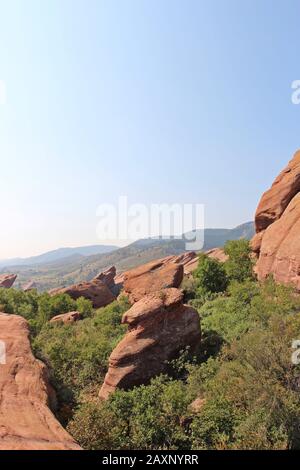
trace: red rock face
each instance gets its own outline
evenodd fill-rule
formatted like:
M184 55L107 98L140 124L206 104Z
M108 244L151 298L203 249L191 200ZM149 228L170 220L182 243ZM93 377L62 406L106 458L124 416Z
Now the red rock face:
M178 352L187 346L195 347L200 341L200 319L196 310L182 303L183 295L179 289L169 288L158 292L149 294L135 304L124 314L122 322L129 325L128 332L111 354L109 361L109 369L99 395L102 399L106 399L116 388L129 389L136 385L146 384L153 377L166 370L166 362L176 356Z
M11 288L13 285L17 277L17 275L12 274L9 274L5 275L0 275L0 288Z
M150 293L156 292L162 289L172 287L179 287L183 279L184 270L183 269L183 265L175 262L171 256L148 263L131 270L124 273L124 292L128 296L131 303L138 302L141 298Z
M48 407L49 398L54 392L49 385L47 377L47 371L45 365L36 359L32 355L29 339L29 331L28 324L22 317L0 313L0 340L5 344L6 354L6 364L0 363L0 450L79 450L80 448L66 431L61 426Z
M111 266L111 267L102 272L101 272L93 279L95 280L99 280L103 282L109 289L113 289L115 285L115 283L114 279L116 275L116 270L115 266Z
M94 308L100 308L105 306L114 301L116 297L113 294L110 290L102 281L98 280L94 280L89 282L83 282L78 284L63 288L53 289L49 291L50 295L65 293L75 300L81 297L91 300Z
M287 168L280 173L270 189L263 196L258 207L255 220L257 233L252 240L251 244L253 251L258 255L258 259L255 269L259 280L266 279L271 273L277 282L288 284L294 284L300 291L300 152L297 152Z
M117 274L114 279L116 286L119 286L119 291L123 287L126 279L129 280L136 276L140 276L150 271L154 272L157 268L157 270L169 264L179 264L183 265L184 274L190 273L194 268L194 264L198 262L198 258L196 252L186 252L179 255L170 255L166 257L152 261L148 263L144 264L125 272ZM131 288L130 283L126 283L127 287ZM146 287L144 290L145 294L144 295L148 293ZM178 285L173 286L177 288L180 284ZM159 276L159 272L157 271L157 276Z
M66 324L69 323L74 323L74 322L79 320L82 318L81 313L77 311L72 311L74 312L69 312L64 314L60 314L53 317L50 321L50 323L54 323L58 322Z
M23 290L24 292L28 292L32 290L37 289L38 286L37 285L34 281L30 281L30 282L26 284L23 286Z
M270 189L265 192L262 197L258 206L255 217L255 225L257 233L265 229L274 222L279 219L292 199L300 190L300 151L298 151L285 169L278 175Z
M259 279L265 279L271 272L276 281L282 283L293 283L300 291L300 192L292 200L282 215L279 220L270 225L263 235L259 258L256 267L256 271Z
M221 262L225 262L227 261L229 257L225 253L223 249L221 248L216 248L206 251L207 256L211 258L216 259Z

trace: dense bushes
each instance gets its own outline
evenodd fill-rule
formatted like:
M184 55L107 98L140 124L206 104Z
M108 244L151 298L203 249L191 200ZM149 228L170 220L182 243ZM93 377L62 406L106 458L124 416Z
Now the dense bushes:
M201 449L221 448L232 449L272 449L299 448L300 399L299 390L297 385L300 371L298 366L293 366L291 362L291 348L292 340L300 335L300 314L284 317L274 314L268 323L267 329L258 326L224 349L218 363L217 371L214 377L206 381L199 383L199 393L203 394L207 400L198 416L194 420L192 426L192 444L194 448ZM199 373L195 368L191 375Z
M188 372L186 380L175 380L164 376L154 379L150 385L139 387L127 392L118 390L107 402L90 401L80 406L69 426L70 431L84 447L94 449L272 449L299 448L300 399L299 368L291 363L291 346L293 339L300 337L300 301L289 288L277 285L271 280L261 286L251 280L241 284L235 283L229 287L227 295L206 303L200 310L204 338L216 333L223 341L223 346L217 356L206 360L186 365ZM193 412L189 404L197 397L205 399L198 412Z
M129 305L125 297L99 310L93 310L91 302L83 298L74 301L66 294L51 296L46 293L39 294L35 291L25 292L12 289L0 289L0 310L9 313L19 314L28 320L32 334L32 344L35 355L48 365L51 380L57 391L58 399L58 413L64 423L68 420L72 413L72 409L82 392L89 393L89 388L99 388L107 370L108 358L112 350L122 337L127 328L121 324L122 314L128 309ZM66 313L75 309L82 313L83 319L73 324L49 323L50 319L57 314Z
M98 392L106 371L109 354L127 330L121 323L122 314L130 307L125 297L95 312L84 302L75 306L85 310L85 319L70 325L49 324L48 319L55 314L75 308L69 296L50 298L47 294L21 293L14 291L0 291L0 300L4 310L24 315L35 328L34 352L48 364L59 399L58 416L78 442L87 449L300 449L300 366L292 364L292 341L300 338L300 297L290 288L276 284L272 279L260 284L254 279L250 270L251 262L248 244L239 242L227 244L228 261L223 265L202 255L194 278L184 285L189 297L201 316L202 338L199 354L191 360L190 354L186 351L169 365L170 376L155 377L149 385L137 387L129 391L118 390L105 402L98 400ZM196 399L201 400L197 409L190 404Z
M195 297L198 299L197 307L206 300L210 300L216 296L214 294L226 291L229 284L234 281L241 282L254 279L253 274L253 261L249 241L242 239L240 240L229 241L225 244L224 251L228 256L228 260L223 263L216 259L208 256L204 253L199 254L198 268L193 272L193 277L185 281L184 287L188 297L193 297L192 290L194 290Z
M126 298L116 301L104 308L97 310L93 317L71 324L64 325L60 323L46 324L34 340L33 344L36 355L47 363L50 369L53 383L58 392L58 396L61 404L71 405L76 401L83 390L87 391L87 387L99 387L107 370L108 358L113 349L125 333L126 327L120 324L122 315L128 308L128 303Z
M68 430L86 449L182 449L189 448L189 438L181 419L187 412L190 398L182 381L170 381L165 375L152 380L150 385L137 387L128 392L120 391L115 392L107 402L96 402L83 405L78 411L74 419L69 425Z
M35 335L50 319L56 315L76 310L82 313L83 317L89 317L92 313L92 307L91 302L83 298L81 298L76 301L72 300L67 294L60 294L51 297L48 293L39 294L36 290L25 292L13 289L0 289L0 311L2 312L20 315L27 319L30 325L33 334Z

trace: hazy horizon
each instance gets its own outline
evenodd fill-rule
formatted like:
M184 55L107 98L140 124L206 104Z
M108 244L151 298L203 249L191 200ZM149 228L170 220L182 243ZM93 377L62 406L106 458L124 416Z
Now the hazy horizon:
M120 195L126 195L131 203L205 204L205 227L231 228L253 218L260 197L300 146L300 107L292 104L292 82L300 78L296 57L300 4L295 0L284 2L237 0L220 1L136 0L44 1L0 0L0 56L0 136L2 223L0 242L0 259L32 256L61 247L105 244L97 238L97 207L103 203L115 204Z
M127 246L135 241L140 240L138 239L134 240L116 240L116 243L110 243L104 240L103 243L99 242L95 244L90 243L90 244L83 245L77 246L73 245L63 246L58 246L42 252L34 252L25 256L15 256L8 258L0 258L0 262L3 262L16 259L24 259L31 258L37 256L42 255L49 252L56 251L62 249L72 249L88 247L100 245L110 246L114 245L117 248L121 248ZM233 227L205 227L205 229L233 229L239 226L251 222L249 221Z

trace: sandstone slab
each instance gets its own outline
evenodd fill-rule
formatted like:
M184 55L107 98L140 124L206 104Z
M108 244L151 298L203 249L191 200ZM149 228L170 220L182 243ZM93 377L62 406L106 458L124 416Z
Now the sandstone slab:
M46 366L35 358L32 353L29 340L29 328L27 322L19 316L0 313L0 337L2 352L0 366L0 450L79 450L80 448L73 439L62 427L49 409L50 400L53 395L53 391L49 385Z
M136 302L146 295L166 288L175 287L175 288L179 287L183 279L184 270L183 265L175 262L169 257L153 261L126 272L124 275L124 283L123 285L125 294L128 295L130 302Z
M53 289L49 292L51 296L52 295L60 294L64 293L68 295L75 300L81 297L83 297L91 301L94 308L100 308L105 306L109 304L114 301L116 297L114 295L104 282L100 280L93 280L88 282L84 282L63 288Z
M3 275L0 275L0 288L11 288L13 285L17 277L17 275L13 274L7 274Z

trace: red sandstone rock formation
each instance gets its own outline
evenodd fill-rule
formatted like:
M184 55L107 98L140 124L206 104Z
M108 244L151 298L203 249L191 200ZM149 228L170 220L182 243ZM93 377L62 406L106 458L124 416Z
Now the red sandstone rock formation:
M171 262L168 256L168 258L159 259L143 265L129 271L124 274L124 291L126 295L128 295L130 302L136 302L146 295L160 290L165 288L174 287L179 287L182 281L184 272L182 264L178 264L173 261Z
M229 257L225 253L223 249L221 248L215 248L205 252L208 256L208 257L216 259L221 262L225 262L227 261Z
M101 281L110 289L114 288L115 284L114 279L116 275L116 270L115 266L111 266L111 267L102 272L101 272L93 279L95 280L99 280Z
M273 274L275 281L287 284L292 282L300 291L300 192L292 200L282 215L278 220L268 227L263 236L261 245L259 258L256 267L256 272L260 280L265 279L269 274Z
M258 206L255 217L255 225L257 233L265 229L275 221L279 219L292 199L300 190L300 151L298 151L288 165L278 176L275 180L270 189L265 192L262 197Z
M75 300L81 297L91 300L94 308L100 308L105 306L115 300L115 297L108 287L100 280L93 280L88 282L84 282L67 287L63 288L53 289L49 291L50 295L65 293Z
M166 370L166 362L176 356L178 352L187 346L195 347L200 341L201 336L199 315L195 309L183 304L183 294L179 289L169 288L157 292L148 294L130 308L123 316L122 322L129 325L128 332L111 354L109 361L109 369L99 395L102 399L106 399L116 388L129 389L136 385L148 383L151 378Z
M159 267L165 266L169 264L183 264L184 274L188 274L194 269L198 262L198 258L196 252L186 252L179 255L170 255L166 257L152 261L137 267L125 272L117 274L114 279L115 285L119 286L119 290L123 287L125 279L130 278L135 275L135 273L138 269L138 272L152 270L153 266L157 265ZM154 266L154 271L156 268Z
M260 281L272 274L277 282L286 283L286 284L293 283L300 291L300 152L297 152L285 170L282 171L268 191L264 193L257 209L255 222L257 233L252 240L251 244L253 251L257 254L258 259L255 270Z
M28 292L32 290L37 289L37 285L34 281L30 281L30 282L23 286L23 290L24 292Z
M50 321L50 323L54 323L59 322L66 324L69 323L73 323L76 321L80 320L82 317L80 312L76 311L66 313L57 315L53 317Z
M0 450L79 450L80 448L66 431L62 427L48 408L49 398L53 392L48 382L46 366L32 355L29 339L29 328L27 322L19 316L0 313L0 338L3 354L0 363Z
M17 277L17 275L11 274L8 274L4 275L0 275L0 288L11 288L13 285Z

